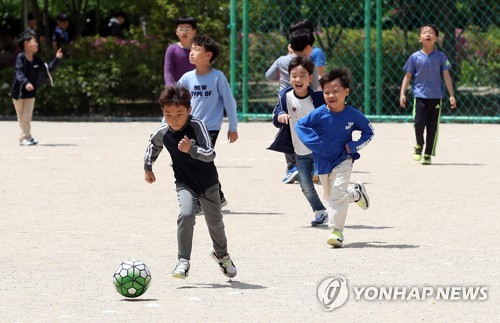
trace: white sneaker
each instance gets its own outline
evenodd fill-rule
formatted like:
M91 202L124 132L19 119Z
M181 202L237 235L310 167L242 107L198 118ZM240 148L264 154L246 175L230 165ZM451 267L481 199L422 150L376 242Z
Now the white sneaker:
M213 249L212 249L210 253L210 255L219 265L222 272L226 277L230 278L234 278L237 274L237 270L229 255L229 254L221 258L218 257Z
M30 140L24 139L20 142L20 146L29 146L36 145L38 142L33 139Z
M369 197L368 197L364 184L361 182L356 182L354 185L353 189L357 192L359 193L360 197L358 201L355 202L364 210L368 209L370 205Z
M181 279L185 279L189 275L189 271L190 267L189 260L182 258L180 258L178 263L171 273L172 277Z

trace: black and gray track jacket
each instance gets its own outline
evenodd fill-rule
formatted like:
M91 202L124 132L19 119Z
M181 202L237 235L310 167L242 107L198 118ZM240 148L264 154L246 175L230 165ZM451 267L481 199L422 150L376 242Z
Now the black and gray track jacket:
M213 161L216 155L211 143L208 131L202 121L196 118L189 116L185 126L178 131L174 131L166 124L162 124L156 131L151 134L144 158L144 170L152 171L153 165L165 145L171 156L176 185L186 185L199 194L203 194L209 188L218 184L218 173ZM184 153L178 149L178 144L184 136L188 137L192 145L188 153Z

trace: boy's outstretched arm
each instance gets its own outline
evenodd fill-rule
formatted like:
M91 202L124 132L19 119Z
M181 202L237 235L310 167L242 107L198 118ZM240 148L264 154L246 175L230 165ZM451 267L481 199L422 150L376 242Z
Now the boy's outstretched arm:
M454 94L453 86L451 77L448 69L443 71L443 76L444 80L448 93L450 97L450 104L452 109L456 108L456 100Z
M407 105L406 98L406 90L409 85L411 81L412 75L411 73L406 73L403 79L400 92L400 105L402 108L406 108L406 103Z

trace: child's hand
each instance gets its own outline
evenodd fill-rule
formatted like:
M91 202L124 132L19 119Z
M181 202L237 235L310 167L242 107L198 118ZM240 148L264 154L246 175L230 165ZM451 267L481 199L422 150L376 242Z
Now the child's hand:
M188 152L191 147L192 146L190 141L188 137L187 136L183 136L185 137L179 141L178 148L181 151L185 153L189 153Z
M238 135L237 131L228 131L228 135L227 135L229 142L229 143L233 143L238 139Z
M405 96L401 96L400 99L400 105L403 109L406 108L406 98Z
M32 91L34 90L34 86L30 83L27 83L25 87L27 91Z
M286 124L288 124L288 119L289 121L290 117L288 114L284 113L278 116L278 122Z
M450 99L450 104L452 109L455 109L457 105L456 100L454 96L451 96Z
M56 56L58 59L62 59L64 55L61 48L57 50Z
M346 151L350 154L351 154L350 149L347 143L346 146Z
M155 182L156 180L154 173L151 171L145 171L145 181L151 184Z

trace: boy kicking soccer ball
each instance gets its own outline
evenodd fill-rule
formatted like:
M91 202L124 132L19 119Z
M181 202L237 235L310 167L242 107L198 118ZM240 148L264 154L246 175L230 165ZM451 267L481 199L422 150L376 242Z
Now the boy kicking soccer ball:
M145 179L147 183L154 183L156 179L152 169L154 163L165 145L171 156L180 211L177 221L178 263L171 273L173 277L183 279L187 277L190 269L189 261L191 256L193 235L195 220L195 207L199 201L201 205L213 244L210 255L216 262L225 276L231 278L236 276L237 270L227 251L227 242L221 209L218 174L214 162L215 155L208 131L202 121L190 115L191 111L191 96L188 90L180 86L169 86L164 89L159 100L166 123L161 125L151 136L146 150L144 163Z

